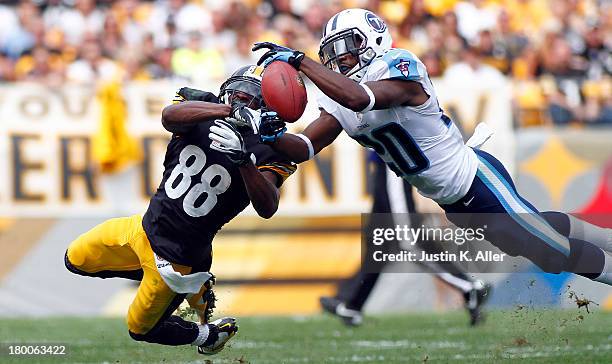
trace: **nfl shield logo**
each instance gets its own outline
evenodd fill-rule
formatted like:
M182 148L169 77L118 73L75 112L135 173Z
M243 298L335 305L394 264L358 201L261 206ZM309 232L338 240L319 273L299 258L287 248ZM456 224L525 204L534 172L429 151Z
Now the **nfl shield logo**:
M408 77L409 75L409 69L410 61L408 60L400 60L400 61L395 67L401 72L404 77Z

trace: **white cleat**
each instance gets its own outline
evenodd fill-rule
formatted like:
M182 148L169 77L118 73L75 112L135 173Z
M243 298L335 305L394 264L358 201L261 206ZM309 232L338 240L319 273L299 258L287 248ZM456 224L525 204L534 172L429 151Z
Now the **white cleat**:
M204 344L198 346L198 353L205 355L212 355L221 351L225 345L238 331L238 326L235 318L225 317L214 321L208 324L209 332L209 336Z
M338 299L334 297L320 297L320 303L322 307L325 311L334 315L338 317L343 321L345 325L350 326L358 326L362 324L363 318L361 312L356 310L347 308L345 303Z

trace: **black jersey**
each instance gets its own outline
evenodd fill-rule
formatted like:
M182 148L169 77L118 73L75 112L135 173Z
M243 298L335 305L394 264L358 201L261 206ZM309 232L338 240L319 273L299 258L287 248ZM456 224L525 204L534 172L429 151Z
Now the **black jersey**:
M148 209L143 218L143 227L155 253L171 262L194 267L201 264L210 258L212 248L211 243L217 231L249 205L250 201L243 181L237 166L230 162L223 153L210 149L209 129L213 122L203 122L193 126L190 131L177 135L173 135L166 152L164 163L164 174L160 185L150 202ZM295 165L277 153L269 146L259 143L259 137L251 132L243 136L248 150L254 154L257 167L261 170L267 170L277 174L280 183L296 169Z

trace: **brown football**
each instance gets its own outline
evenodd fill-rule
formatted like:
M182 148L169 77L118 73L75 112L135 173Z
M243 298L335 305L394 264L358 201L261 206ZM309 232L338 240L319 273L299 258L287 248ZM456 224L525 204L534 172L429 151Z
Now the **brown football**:
M262 77L262 93L264 101L268 109L276 111L283 120L291 123L297 121L302 115L306 107L307 101L307 94L304 82L297 70L287 63L280 61L274 61L265 70Z

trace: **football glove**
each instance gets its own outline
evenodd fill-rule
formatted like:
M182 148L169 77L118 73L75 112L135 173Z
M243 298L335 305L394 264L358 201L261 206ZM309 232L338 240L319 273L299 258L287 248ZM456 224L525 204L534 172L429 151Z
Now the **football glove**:
M177 91L173 100L174 104L180 103L184 101L200 101L213 102L215 97L212 93L192 88L186 87L182 87Z
M279 138L287 131L286 124L278 115L275 111L266 111L261 114L259 126L259 130L260 140L264 143L273 143Z
M253 129L253 133L257 134L258 130L258 121L260 117L260 111L252 109L247 107L245 103L238 101L234 101L231 105L232 108L230 112L230 116L225 118L225 120L231 123L240 129L240 128L244 127Z
M241 166L251 162L251 154L246 151L246 147L242 136L235 126L226 121L220 120L215 120L215 125L211 126L209 136L211 140L210 148L225 154L228 159L233 163L239 166Z
M260 42L254 44L252 51L256 51L262 49L267 49L268 51L258 60L257 65L263 65L264 68L274 61L282 61L287 63L294 67L298 71L305 53L275 44L270 42Z

